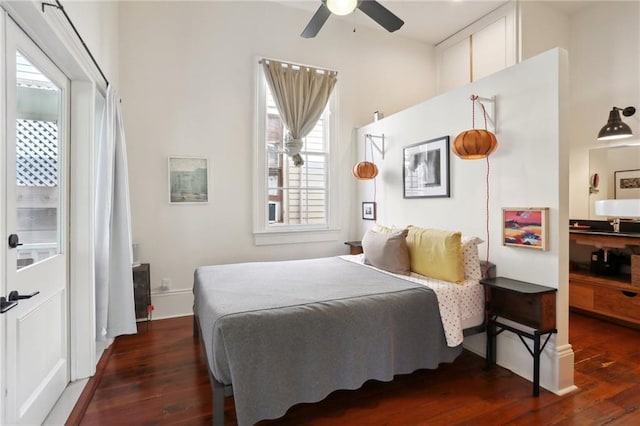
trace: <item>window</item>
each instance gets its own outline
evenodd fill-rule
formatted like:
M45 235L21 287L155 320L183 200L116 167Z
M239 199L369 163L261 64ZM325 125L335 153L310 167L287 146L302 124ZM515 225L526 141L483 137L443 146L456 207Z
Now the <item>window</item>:
M284 141L287 131L281 119L261 68L258 68L256 161L254 229L256 233L256 244L267 244L271 243L257 234L270 234L297 233L296 241L308 241L307 237L300 237L300 232L316 233L334 228L332 223L330 186L331 156L330 147L334 125L331 112L335 103L335 92L323 114L311 132L304 138L301 153L304 163L301 167L296 167L284 150ZM311 240L317 241L317 236Z
M30 62L20 51L16 51L16 91L17 95L16 144L16 229L22 243L17 250L17 269L59 254L61 250L60 236L59 203L61 189L59 185L61 154L59 123L61 116L60 103L63 96L62 89L57 86L37 67Z

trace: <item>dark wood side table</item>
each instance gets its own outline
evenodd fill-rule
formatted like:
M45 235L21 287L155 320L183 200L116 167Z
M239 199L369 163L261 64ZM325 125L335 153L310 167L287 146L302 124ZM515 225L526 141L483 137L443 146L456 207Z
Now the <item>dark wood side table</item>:
M355 255L363 253L363 249L362 246L361 241L348 241L344 243L350 247L350 253L351 255Z
M143 263L132 268L133 272L134 297L135 307L136 319L149 321L151 313L150 277L150 263Z
M540 364L540 356L553 333L557 333L556 324L556 295L557 289L535 284L502 277L481 279L480 283L485 286L487 317L487 352L486 359L488 368L496 364L496 346L497 336L504 331L510 331L517 334L533 358L534 364L533 396L539 396ZM500 317L534 329L532 333L501 322ZM524 337L533 340L533 349L525 342ZM541 345L541 338L545 334L546 338Z

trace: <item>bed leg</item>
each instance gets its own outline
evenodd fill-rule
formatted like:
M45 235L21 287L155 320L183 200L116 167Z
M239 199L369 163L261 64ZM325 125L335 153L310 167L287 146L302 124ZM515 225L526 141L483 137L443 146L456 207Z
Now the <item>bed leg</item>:
M193 337L199 337L199 326L197 317L194 313L193 320Z
M224 412L225 390L225 385L219 382L211 375L211 380L213 384L213 426L224 426Z

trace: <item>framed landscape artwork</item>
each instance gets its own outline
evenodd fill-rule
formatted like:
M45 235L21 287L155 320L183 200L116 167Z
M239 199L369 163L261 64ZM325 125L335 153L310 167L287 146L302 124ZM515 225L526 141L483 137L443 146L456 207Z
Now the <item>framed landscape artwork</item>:
M536 249L543 250L547 250L547 234L548 208L503 208L503 245Z
M170 203L175 204L183 204L204 203L208 203L208 161L206 158L186 157L169 157L168 168L169 166L169 187Z
M449 197L449 136L444 136L439 138L411 145L404 148L403 153L403 198Z

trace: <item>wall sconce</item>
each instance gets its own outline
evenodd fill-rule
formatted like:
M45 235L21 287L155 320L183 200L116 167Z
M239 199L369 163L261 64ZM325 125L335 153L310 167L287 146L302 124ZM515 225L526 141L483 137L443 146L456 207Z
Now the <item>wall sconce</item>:
M640 199L608 199L606 200L598 200L595 204L595 215L602 216L613 217L613 221L611 223L614 232L620 232L620 218L640 218Z
M353 176L360 180L369 180L375 178L378 173L378 167L372 162L367 161L367 140L369 140L371 147L371 156L373 161L373 148L375 147L382 157L384 159L385 144L384 135L379 136L368 134L364 134L365 142L365 160L358 163L352 169ZM381 140L381 146L378 146L374 140L374 138Z
M606 125L602 127L598 134L597 140L613 140L627 138L633 136L631 128L620 119L620 110L626 118L635 114L636 110L634 107L630 106L623 109L614 106L610 112L608 121Z
M472 102L472 130L462 131L455 139L451 150L462 159L481 159L487 157L497 148L498 144L496 136L488 130L487 122L491 123L495 130L496 124L487 113L484 105L480 100L487 102L491 102L495 104L495 97L489 98L481 98L476 95L471 95L470 99ZM485 129L475 129L475 105L476 101L481 106L483 113L485 125Z

